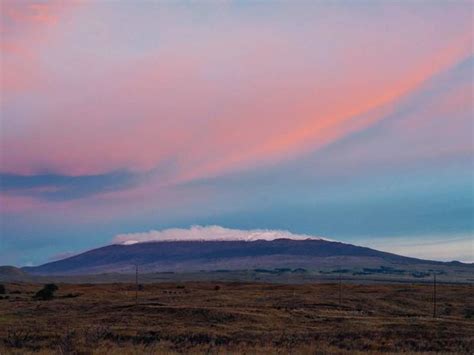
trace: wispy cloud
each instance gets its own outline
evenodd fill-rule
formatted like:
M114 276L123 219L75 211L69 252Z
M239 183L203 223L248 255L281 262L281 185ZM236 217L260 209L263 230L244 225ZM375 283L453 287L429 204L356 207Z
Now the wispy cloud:
M98 175L70 176L54 174L32 175L4 174L0 173L0 193L13 196L27 196L49 201L59 201L72 200L102 193L125 189L133 186L140 180L140 176L126 171L116 171Z
M22 105L12 105L2 114L5 118L2 141L9 154L3 157L2 170L18 174L38 174L38 168L47 167L59 175L93 175L124 168L136 171L149 171L164 161L175 158L179 161L174 180L185 181L219 175L277 161L322 147L370 125L380 119L380 115L370 113L408 93L425 80L461 59L470 48L470 21L467 28L462 9L455 7L456 28L441 29L435 25L447 15L436 6L429 7L424 21L413 21L412 11L425 8L376 7L376 12L392 14L388 17L359 12L349 13L344 5L339 9L311 4L292 7L282 4L264 5L275 16L262 18L226 5L202 8L206 22L185 6L157 5L127 6L127 4L102 2L86 4L70 21L59 22L50 31L64 34L55 40L32 48L36 57L48 57L40 68L48 80L40 80L38 89L22 92ZM121 16L132 11L137 17L130 16L131 25L140 37L159 38L142 44L146 51L134 46L124 46ZM12 63L15 55L7 52L5 72L21 73ZM50 19L36 10L34 18ZM300 25L293 24L300 15L306 20ZM40 130L42 139L34 139ZM32 33L21 33L30 39ZM311 12L315 18L305 17ZM32 11L27 6L22 12ZM400 35L401 26L406 36Z
M365 243L369 246L379 250L390 252L402 255L425 259L445 261L451 261L455 260L465 262L474 263L474 234L457 236L450 235L436 236L420 236L384 238L380 238L361 241L361 243Z

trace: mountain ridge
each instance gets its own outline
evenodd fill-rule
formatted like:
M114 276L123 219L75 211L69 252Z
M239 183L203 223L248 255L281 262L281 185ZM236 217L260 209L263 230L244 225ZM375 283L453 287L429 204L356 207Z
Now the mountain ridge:
M288 267L312 269L328 268L337 266L342 267L358 268L383 266L450 265L450 263L408 257L360 246L327 240L310 238L302 240L280 238L275 240L235 241L197 241L150 241L131 244L112 244L87 251L73 256L34 267L25 267L21 269L32 275L62 275L95 274L115 272L120 273L133 273L137 264L143 272L181 272L224 269L230 270L281 267ZM455 261L456 265L469 266Z

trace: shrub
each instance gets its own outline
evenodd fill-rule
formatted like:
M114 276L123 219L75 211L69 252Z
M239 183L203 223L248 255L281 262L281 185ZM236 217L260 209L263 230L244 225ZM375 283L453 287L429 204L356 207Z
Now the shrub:
M468 308L464 309L464 318L469 319L470 319L474 318L474 309L472 308Z
M28 330L18 330L14 329L16 330L9 330L7 333L6 338L4 338L4 343L9 347L17 348L21 348L25 346L29 343L30 343L33 338L31 332Z
M214 288L215 292L216 291L220 290L220 286L218 285L217 284Z
M54 284L45 284L43 288L36 293L34 297L35 299L44 300L49 300L53 298L54 298L54 292L58 290L58 286Z
M76 353L75 348L76 348L77 336L75 331L68 331L59 339L58 346L58 350L59 354L74 354Z
M97 344L101 341L110 337L113 335L109 327L107 326L91 326L93 327L86 328L83 333L84 338L87 344Z
M4 285L2 284L0 284L0 294L6 294L6 289Z

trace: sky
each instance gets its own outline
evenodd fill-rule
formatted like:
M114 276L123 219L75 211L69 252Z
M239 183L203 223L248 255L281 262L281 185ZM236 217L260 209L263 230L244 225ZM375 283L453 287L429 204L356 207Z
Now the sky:
M110 243L123 236L177 228L187 230L220 228L241 233L266 230L327 238L428 259L474 261L473 241L474 231L474 4L470 1L176 1L59 1L1 0L0 77L0 264L35 265Z

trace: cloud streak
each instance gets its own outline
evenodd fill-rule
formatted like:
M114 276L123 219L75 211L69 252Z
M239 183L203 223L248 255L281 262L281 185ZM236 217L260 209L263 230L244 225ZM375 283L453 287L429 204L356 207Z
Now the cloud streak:
M144 176L140 176L124 171L116 171L105 174L97 175L75 176L69 176L53 174L32 175L0 174L0 187L4 194L16 196L29 196L44 200L55 201L71 200L113 191L125 189L135 185Z
M474 245L473 241L474 236L470 235L452 236L447 237L441 236L429 236L432 238L418 238L414 237L410 238L383 238L376 241L366 241L367 245L380 250L418 258L445 261L452 261L454 260L469 263L474 263Z

